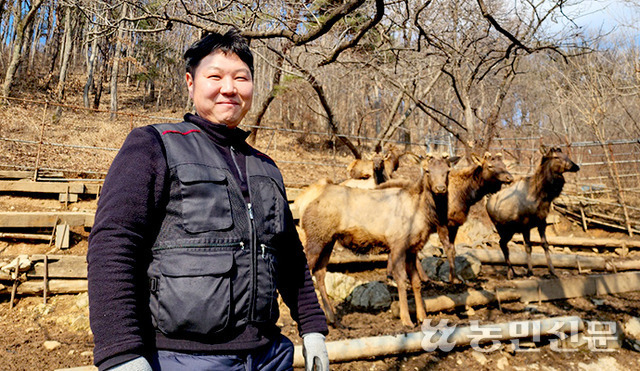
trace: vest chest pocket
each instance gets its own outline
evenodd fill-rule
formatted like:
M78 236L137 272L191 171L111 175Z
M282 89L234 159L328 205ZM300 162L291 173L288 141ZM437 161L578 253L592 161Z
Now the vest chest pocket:
M180 191L182 195L182 213L185 229L191 233L197 233L215 230L222 230L230 228L233 224L230 200L229 196L227 175L223 170L198 164L182 164L177 166L176 170L180 185Z
M284 231L285 223L285 213L284 211L287 206L287 201L275 180L266 176L253 176L251 179L253 190L252 197L256 196L257 200L252 198L252 202L259 211L259 222L264 233L269 234L276 234Z
M231 313L232 277L235 268L233 252L217 252L195 251L188 249L176 249L170 253L165 254L161 257L159 265L160 275L156 293L157 297L157 306L154 313L159 331L171 335L187 334L204 335L213 335L222 332L230 326Z

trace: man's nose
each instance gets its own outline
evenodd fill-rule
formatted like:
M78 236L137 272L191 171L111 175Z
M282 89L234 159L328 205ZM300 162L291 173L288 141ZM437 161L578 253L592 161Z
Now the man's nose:
M235 90L235 84L233 79L231 78L223 78L221 81L221 93L224 94L234 94Z

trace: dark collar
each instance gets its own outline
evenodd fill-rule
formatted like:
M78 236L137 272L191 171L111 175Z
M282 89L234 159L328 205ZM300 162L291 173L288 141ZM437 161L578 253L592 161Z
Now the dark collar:
M240 148L247 146L245 140L251 133L238 128L229 129L226 125L214 123L197 115L188 113L184 115L184 120L195 124L203 130L212 140L218 144L228 146L235 146Z

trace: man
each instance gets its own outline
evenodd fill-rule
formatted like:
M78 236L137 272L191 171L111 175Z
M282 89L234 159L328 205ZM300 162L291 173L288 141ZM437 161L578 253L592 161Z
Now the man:
M301 334L307 370L318 363L324 371L329 369L324 336L327 332L326 319L319 305L286 199L281 174L271 159L245 143L248 133L236 128L251 107L253 91L253 57L246 41L234 28L225 34L211 33L197 42L185 53L187 86L197 114L186 114L182 123L152 125L135 129L130 133L112 164L104 183L92 232L89 238L88 271L91 327L94 334L94 363L102 370L281 370L292 369L293 346L275 324L279 315L277 299L278 291L288 306Z

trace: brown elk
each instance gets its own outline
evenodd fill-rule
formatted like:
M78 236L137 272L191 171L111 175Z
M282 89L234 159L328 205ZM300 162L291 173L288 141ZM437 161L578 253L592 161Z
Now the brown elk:
M350 179L374 179L376 184L382 183L390 179L392 173L398 169L400 159L404 154L394 145L389 145L387 152L384 156L379 153L376 153L371 160L359 159L354 160L347 166L347 172Z
M309 267L316 279L328 320L335 324L334 309L326 293L324 282L327 264L334 245L336 241L358 253L382 250L389 252L388 264L398 288L402 323L407 326L413 326L408 309L406 279L410 278L416 302L417 320L422 321L427 317L421 295L421 281L415 268L417 252L424 246L430 234L437 231L443 241L448 241L446 225L447 211L447 182L450 165L454 160L439 156L430 156L420 163L424 173L420 181L410 186L368 190L327 184L321 194L308 205L301 220L306 239L305 250Z
M455 239L460 226L465 223L471 207L486 195L499 191L503 184L510 184L514 179L507 169L500 154L492 155L486 152L481 160L475 155L471 155L472 165L462 168L455 168L450 171L449 176L448 201L448 226L449 240L451 249L445 250L449 262L450 274L450 282L456 282L454 272L455 250ZM423 271L421 265L418 268L421 275ZM426 273L422 278L426 280Z
M534 173L501 190L489 198L486 206L488 213L496 228L500 237L500 246L507 264L507 276L510 280L515 273L509 258L509 252L507 244L515 233L522 233L524 241L528 267L527 275L532 275L530 230L537 226L541 239L549 270L552 275L556 275L551 261L545 232L546 228L546 218L550 210L551 202L560 195L565 183L563 172L577 172L580 168L558 147L551 148L541 147L542 158Z

